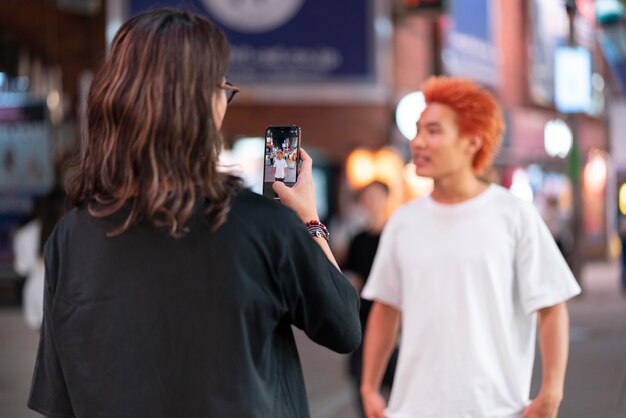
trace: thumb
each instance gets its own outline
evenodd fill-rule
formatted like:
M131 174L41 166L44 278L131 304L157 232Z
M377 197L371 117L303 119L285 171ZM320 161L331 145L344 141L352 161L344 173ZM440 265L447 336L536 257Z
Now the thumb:
M281 199L281 201L284 195L284 194L288 192L289 187L286 186L283 182L277 181L272 184L272 189L276 192Z

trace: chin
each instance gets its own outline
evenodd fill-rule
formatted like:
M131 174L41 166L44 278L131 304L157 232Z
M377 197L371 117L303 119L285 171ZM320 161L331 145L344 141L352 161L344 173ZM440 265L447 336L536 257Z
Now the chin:
M417 167L415 171L415 174L420 177L433 178L433 174L432 171L427 169L428 168Z

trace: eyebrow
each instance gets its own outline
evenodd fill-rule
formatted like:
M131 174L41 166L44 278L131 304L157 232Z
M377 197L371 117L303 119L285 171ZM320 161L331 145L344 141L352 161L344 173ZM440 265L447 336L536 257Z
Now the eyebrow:
M421 125L418 121L417 124L416 124L418 128L427 128L438 127L442 127L442 124L438 122L429 122L424 125Z

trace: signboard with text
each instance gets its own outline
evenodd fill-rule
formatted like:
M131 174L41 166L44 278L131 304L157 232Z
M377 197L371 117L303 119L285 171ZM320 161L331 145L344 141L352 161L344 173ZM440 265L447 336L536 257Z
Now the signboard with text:
M142 11L161 6L181 7L204 13L224 31L230 43L231 53L229 76L238 83L299 83L340 82L372 83L376 81L372 1L355 0L207 0L128 0L130 14L134 15Z
M497 18L496 14L497 8L496 2L489 0L449 0L449 16L444 21L443 31L444 35L444 47L442 56L445 72L451 75L465 77L484 84L493 86L497 85L499 78L498 51L495 41L495 32L493 26Z

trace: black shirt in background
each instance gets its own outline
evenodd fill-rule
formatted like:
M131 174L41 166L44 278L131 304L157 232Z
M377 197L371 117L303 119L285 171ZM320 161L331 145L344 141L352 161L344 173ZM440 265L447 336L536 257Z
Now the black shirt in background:
M350 284L331 264L292 210L245 190L235 198L226 223L214 234L200 210L191 220L189 235L176 239L147 225L136 225L118 237L108 238L104 235L120 224L122 216L94 219L83 209L74 210L60 222L46 245L46 284L42 333L28 407L52 417L153 417L309 417L304 383L291 325L302 328L311 339L337 352L352 352L362 340L358 318L358 296Z
M367 282L374 260L380 239L380 234L373 234L367 231L363 231L354 236L349 245L347 258L344 269L356 273L363 281L363 286ZM360 318L364 330L365 324L371 308L372 302L368 300L361 299Z
M358 274L363 281L363 286L366 283L370 273L380 240L380 233L372 233L368 231L363 231L354 236L349 245L347 258L344 269ZM359 388L362 376L362 348L361 346L351 354L349 365L349 371ZM398 354L397 346L392 353L383 377L382 385L391 387L393 381ZM359 315L363 334L365 333L367 322L373 303L371 300L361 299Z

